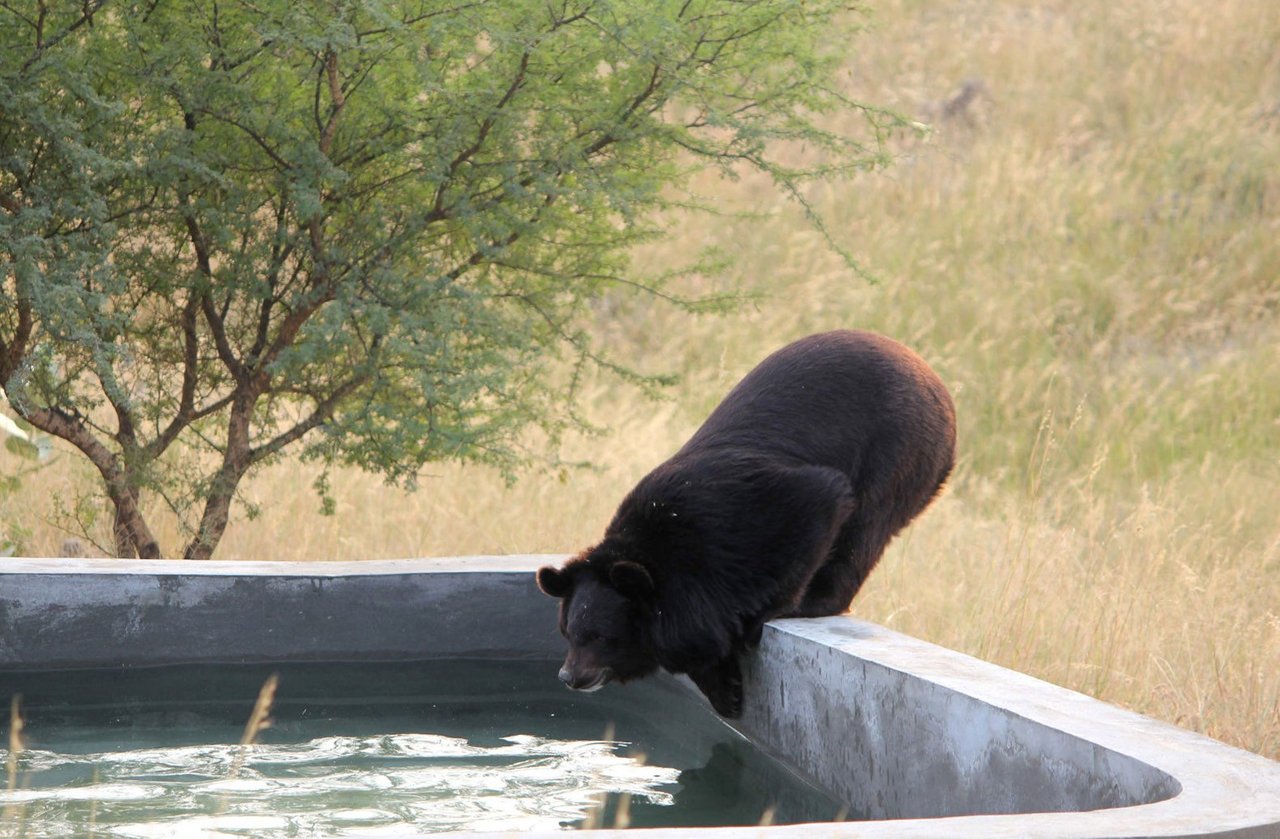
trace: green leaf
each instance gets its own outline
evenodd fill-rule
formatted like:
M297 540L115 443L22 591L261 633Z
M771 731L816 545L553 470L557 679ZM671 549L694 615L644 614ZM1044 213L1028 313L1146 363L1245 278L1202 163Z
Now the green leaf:
M4 445L6 450L15 455L27 460L34 461L39 461L41 458L41 453L39 447L35 444L21 437L13 436L5 438Z

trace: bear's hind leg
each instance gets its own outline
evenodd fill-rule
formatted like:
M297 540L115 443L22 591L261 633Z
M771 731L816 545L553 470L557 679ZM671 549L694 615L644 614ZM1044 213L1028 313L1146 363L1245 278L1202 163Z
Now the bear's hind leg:
M884 532L885 528L850 519L843 527L826 561L812 576L798 605L787 613L786 617L806 618L836 615L845 612L856 594L880 558L893 534Z
M737 718L741 714L743 698L743 690L741 669L736 655L732 654L706 668L687 673L694 683L707 697L715 711L721 716L727 718Z

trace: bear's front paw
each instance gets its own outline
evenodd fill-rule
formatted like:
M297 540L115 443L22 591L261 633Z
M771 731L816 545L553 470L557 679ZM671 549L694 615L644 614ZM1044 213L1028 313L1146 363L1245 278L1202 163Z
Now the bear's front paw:
M710 668L688 674L708 699L716 712L724 718L736 718L741 715L743 700L743 682L741 673L736 657L731 657Z
M723 685L721 690L715 694L709 696L713 709L724 718L733 719L740 717L742 711L743 697L743 684L739 680L734 682Z

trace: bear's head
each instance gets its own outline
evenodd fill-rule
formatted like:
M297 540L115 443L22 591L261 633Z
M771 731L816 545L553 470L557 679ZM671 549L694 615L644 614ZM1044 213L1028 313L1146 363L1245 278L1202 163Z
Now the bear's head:
M592 692L614 679L621 682L648 675L658 668L658 663L650 638L650 625L655 590L654 581L645 567L635 562L619 558L597 548L586 552L560 568L545 566L537 571L537 583L544 593L560 599L559 628L569 643L569 651L558 676L569 688Z

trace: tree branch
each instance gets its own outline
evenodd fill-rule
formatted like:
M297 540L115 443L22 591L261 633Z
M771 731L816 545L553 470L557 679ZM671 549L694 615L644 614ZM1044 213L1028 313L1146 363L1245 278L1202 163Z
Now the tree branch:
M225 319L215 308L208 289L194 292L210 329L219 357L238 382L245 377L245 366L236 355L228 340L225 327ZM207 242L184 194L180 199L183 214L189 237L195 251L198 270L211 284L213 279L211 260Z
M30 299L19 292L16 302L18 318L13 337L7 344L0 337L0 387L3 387L16 372L24 359L34 326L34 321Z
M469 160L481 150L496 121L498 114L511 100L524 83L531 56L530 50L525 50L522 55L514 78L500 99L481 123L475 141L458 153L449 165L447 174L437 189L433 206L433 213L444 213L444 200L445 190L463 164Z
M268 292L260 302L257 326L254 341L247 355L247 364L256 365L268 341L272 312L279 300L276 289L281 271L290 258L296 246L292 241L282 241L282 234L286 227L287 208L285 202L281 201L276 207L276 224L272 247L272 254L270 268L265 279L268 287Z
M200 305L200 295L193 290L189 294L180 318L180 325L183 335L183 377L178 408L174 416L162 432L146 446L146 453L149 459L154 459L163 453L194 418L194 401L198 378L198 355L199 345L197 327L197 315Z
M312 413L304 420L260 446L253 448L249 456L250 463L256 463L269 457L331 419L338 404L370 379L367 374L360 374L349 379L337 388L327 397L318 403Z
M126 396L122 391L118 380L107 359L95 358L95 374L100 382L102 391L111 405L117 420L117 430L113 436L126 452L135 450L137 446L136 426Z
M426 20L444 15L455 15L468 9L483 5L483 1L482 2L467 3L443 9L438 9L411 17L405 18L398 22L399 26L409 27ZM361 30L357 32L357 37L363 39L372 35L382 34L391 31L391 27L379 27L374 29Z
M321 153L328 157L330 152L337 127L339 117L345 106L346 98L338 72L338 54L331 46L325 54L323 73L328 85L329 94L331 103L328 118L321 132L319 140L319 146Z
M84 0L81 12L81 16L68 25L66 29L46 40L43 35L43 22L47 9L44 3L40 2L40 15L35 24L37 30L36 35L36 48L23 64L18 73L23 74L49 49L53 47L83 26L92 22L93 17L109 0Z
M202 292L199 297L201 310L209 327L219 358L238 382L242 382L247 378L248 372L244 364L236 357L234 349L230 343L227 335L224 316L217 311L210 295L206 292Z
M239 129L267 154L280 171L287 171L292 168L292 164L273 148L259 132L222 112L205 109L201 109L201 113Z
M265 386L267 377L266 368L270 366L286 348L292 345L303 325L324 305L334 299L334 291L332 286L327 284L313 292L312 298L299 307L292 310L285 316L275 337L261 358L255 360L254 368L259 388Z

